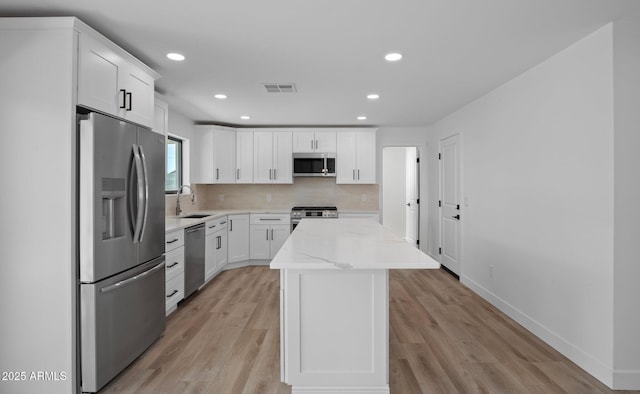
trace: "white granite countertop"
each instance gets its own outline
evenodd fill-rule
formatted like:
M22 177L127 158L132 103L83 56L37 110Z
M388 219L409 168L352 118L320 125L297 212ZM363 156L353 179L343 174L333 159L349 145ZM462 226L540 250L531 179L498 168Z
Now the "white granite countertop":
M316 219L301 221L271 262L269 268L276 269L438 269L441 265L435 260L391 232L375 221L363 219Z
M165 232L169 232L185 228L214 219L229 215L238 214L252 214L250 213L259 214L267 213L282 214L289 214L291 210L260 210L247 209L243 210L226 210L198 211L185 213L180 216L165 216ZM201 218L185 218L181 216L187 216L193 214L202 214L208 216Z

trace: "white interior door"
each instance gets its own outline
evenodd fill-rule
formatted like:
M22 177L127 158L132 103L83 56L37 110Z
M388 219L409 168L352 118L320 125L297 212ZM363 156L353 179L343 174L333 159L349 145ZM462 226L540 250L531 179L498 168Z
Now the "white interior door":
M411 147L406 150L406 203L405 214L406 218L405 222L406 224L405 237L408 242L418 247L419 233L419 164L417 154L417 148Z
M460 276L460 259L461 229L460 222L461 218L460 203L461 198L460 155L460 150L459 135L457 134L441 140L439 145L440 179L440 258L440 263L456 274Z

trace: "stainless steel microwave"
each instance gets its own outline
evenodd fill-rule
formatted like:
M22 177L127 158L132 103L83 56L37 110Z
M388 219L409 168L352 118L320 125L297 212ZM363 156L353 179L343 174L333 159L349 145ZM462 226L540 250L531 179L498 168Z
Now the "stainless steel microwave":
M322 176L327 177L336 177L336 153L293 153L293 176L296 177Z

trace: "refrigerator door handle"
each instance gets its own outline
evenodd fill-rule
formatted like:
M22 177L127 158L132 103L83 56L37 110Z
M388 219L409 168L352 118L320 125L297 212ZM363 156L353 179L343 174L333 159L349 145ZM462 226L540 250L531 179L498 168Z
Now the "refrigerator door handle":
M134 282L143 278L153 273L154 272L159 270L165 266L164 261L163 262L148 270L136 275L113 284L100 289L100 293L103 294L119 289Z
M147 163L143 148L141 145L138 145L139 155L141 159L141 163L143 172L144 188L144 205L142 223L140 232L138 242L142 242L146 227L148 216L149 189L148 184L148 178Z
M142 227L142 223L144 214L144 210L142 206L144 203L144 188L143 179L142 161L139 154L138 146L134 144L133 149L135 169L137 180L136 191L137 207L137 211L135 221L133 239L133 243L139 243L140 235Z

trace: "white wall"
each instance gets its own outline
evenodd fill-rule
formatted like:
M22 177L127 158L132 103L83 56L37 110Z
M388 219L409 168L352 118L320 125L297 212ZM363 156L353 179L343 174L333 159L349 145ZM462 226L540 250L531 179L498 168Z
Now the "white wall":
M613 35L614 39L614 78L615 126L614 149L615 182L614 273L614 388L640 388L640 318L639 306L640 296L640 287L638 283L640 276L640 136L640 14L636 14L614 23Z
M2 201L0 279L0 372L25 372L25 380L0 380L0 393L75 393L76 309L76 255L75 102L74 64L73 60L74 36L70 25L65 29L52 30L4 31L4 21L0 20L0 49L4 55L0 63L0 127L5 148L0 156L4 183L13 193L3 193ZM31 371L55 373L59 380L31 379Z
M382 193L384 189L384 181L381 176L382 172L382 149L385 147L405 147L414 146L418 148L418 155L421 159L420 166L420 194L421 198L420 215L420 249L425 252L435 256L432 251L437 250L431 243L431 239L428 235L427 226L428 196L427 173L428 167L426 157L427 151L430 147L427 146L427 137L432 127L428 126L426 127L383 127L378 129L376 138L377 166L378 181L380 185L380 198L381 210L384 203Z
M438 177L437 146L439 139L457 133L462 134L462 190L468 204L463 204L461 222L464 246L462 256L461 281L490 301L602 381L610 385L613 356L613 97L612 25L607 25L537 66L436 123L429 137L430 199L429 227L433 245L438 243L437 220ZM491 264L494 268L493 278L488 274Z
M406 172L407 148L401 147L387 147L382 150L382 167L383 165L382 179L384 183L384 188L382 188L383 206L382 224L390 230L400 237L404 238L406 234L406 217L405 202L407 201L406 192Z

